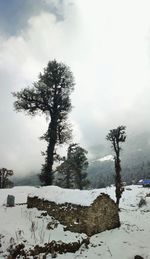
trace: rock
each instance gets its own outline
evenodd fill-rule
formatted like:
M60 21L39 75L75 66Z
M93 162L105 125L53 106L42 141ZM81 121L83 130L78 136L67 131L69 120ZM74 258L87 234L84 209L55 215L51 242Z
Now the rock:
M146 205L146 199L145 198L141 198L138 205L139 207L140 209L141 207Z
M136 259L144 259L142 256L138 255L137 255L133 258Z
M15 205L15 196L11 195L8 195L7 198L7 206L10 207L14 207Z
M52 229L52 231L55 227L56 229L58 225L58 221L54 220L53 219L51 223L50 221L47 225L47 229L50 229L48 230Z
M43 212L42 211L41 216L45 216L44 217L48 215L48 213L47 212Z

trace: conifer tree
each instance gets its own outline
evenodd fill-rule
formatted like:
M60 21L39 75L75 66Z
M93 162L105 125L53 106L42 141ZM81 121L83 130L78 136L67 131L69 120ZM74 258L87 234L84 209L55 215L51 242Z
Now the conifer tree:
M74 88L74 79L69 67L62 63L59 63L55 60L49 62L43 73L39 74L39 80L34 83L32 87L28 87L18 92L13 93L13 95L16 99L14 106L17 111L25 111L29 115L35 116L35 115L40 113L48 115L50 120L47 132L41 137L48 143L46 152L45 153L45 163L42 168L40 178L44 185L51 185L53 181L53 166L54 160L56 153L56 145L62 144L68 141L71 137L71 130L67 120L68 118L68 114L71 110L72 106L71 105L70 95Z
M86 155L87 153L87 151L75 143L74 143L69 146L67 154L67 158L64 161L57 169L57 171L60 175L60 185L67 188L78 188L82 190L83 189L89 184L89 181L87 180L87 176L88 160Z

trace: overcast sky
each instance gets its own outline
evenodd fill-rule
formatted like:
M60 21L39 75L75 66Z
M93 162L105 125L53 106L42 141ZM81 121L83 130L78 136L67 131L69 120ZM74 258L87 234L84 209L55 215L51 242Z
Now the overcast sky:
M128 134L138 131L139 133L150 129L150 17L149 13L150 7L150 0L130 0L61 0L0 0L0 115L0 167L6 167L14 170L18 175L32 171L39 171L42 163L41 153L46 147L44 143L38 139L47 128L46 118L40 117L30 118L21 113L16 113L13 108L13 97L10 93L31 85L37 79L39 74L47 64L49 60L56 59L69 65L74 74L76 83L75 90L72 96L72 103L74 107L70 117L73 124L75 140L85 147L103 143L108 130L122 124L126 125Z

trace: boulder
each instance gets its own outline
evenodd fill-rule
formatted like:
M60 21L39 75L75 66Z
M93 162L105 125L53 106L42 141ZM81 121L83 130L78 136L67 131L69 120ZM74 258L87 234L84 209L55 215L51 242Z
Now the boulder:
M15 196L11 195L8 195L7 198L7 206L10 207L14 207L15 205Z

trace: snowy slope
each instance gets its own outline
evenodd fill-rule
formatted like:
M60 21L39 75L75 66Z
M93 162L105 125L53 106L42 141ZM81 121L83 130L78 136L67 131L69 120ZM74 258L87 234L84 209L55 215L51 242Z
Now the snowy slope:
M88 249L83 247L74 254L70 253L60 255L56 255L58 259L73 259L77 258L98 259L131 259L138 254L145 258L150 259L150 250L149 246L150 234L150 226L149 222L150 216L150 197L146 197L147 204L140 208L138 206L140 199L150 192L150 189L139 186L128 186L123 194L120 206L121 210L120 214L121 224L121 228L108 231L95 235L90 238L90 244ZM56 228L48 231L47 226L48 222L53 222L52 218L48 215L44 216L41 215L42 212L35 209L27 209L25 205L17 205L13 208L8 208L3 204L6 202L7 194L14 194L16 198L16 203L25 203L29 194L35 192L36 188L34 187L16 187L11 189L0 190L0 242L2 246L0 248L0 258L4 258L8 254L7 249L12 243L17 243L24 242L27 249L37 244L41 244L54 240L61 240L64 242L72 242L76 240L80 240L86 235L84 234L72 233L68 231L64 231L63 226L59 224ZM109 188L99 190L99 192L104 192L109 194L113 199L115 196L114 187L107 187ZM46 258L50 259L51 255Z

